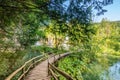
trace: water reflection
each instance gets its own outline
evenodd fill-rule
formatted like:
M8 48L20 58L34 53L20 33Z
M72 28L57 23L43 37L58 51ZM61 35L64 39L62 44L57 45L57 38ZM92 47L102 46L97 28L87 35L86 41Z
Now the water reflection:
M120 80L120 62L118 62L116 63L107 70L109 71L106 71L102 74L101 79L102 80Z

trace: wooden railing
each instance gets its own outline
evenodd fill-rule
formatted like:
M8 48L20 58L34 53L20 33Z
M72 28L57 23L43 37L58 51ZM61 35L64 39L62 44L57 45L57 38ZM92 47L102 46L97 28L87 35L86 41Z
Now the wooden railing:
M17 80L24 80L25 76L31 68L35 67L36 64L44 59L46 57L42 57L45 55L42 55L35 57L24 63L24 65L23 65L11 74L4 80L13 80L16 75L18 76ZM20 76L17 75L18 73L19 75ZM15 80L16 80L16 79L15 78Z
M62 58L68 55L69 55L69 53L67 54L62 56L58 55L60 56L56 59L54 54L53 58L54 56L54 63L53 64L48 61L48 74L52 76L54 79L55 80L59 80L59 76L55 73L57 72L58 73L65 78L67 79L65 80L74 80L70 75L63 71L59 69L55 66L54 65L54 64L57 60Z
M48 58L48 56L46 55L47 56L43 55L41 55L36 57L35 57L26 62L19 68L7 77L5 80L25 80L26 73L27 74L30 70L30 69L35 67L37 64L39 62L45 59L46 58ZM57 60L62 58L70 54L71 53L67 53L61 56L59 55L57 59L55 57L57 55L51 56L54 57L54 60L51 64L49 61L49 58L48 61L48 73L52 74L51 75L51 77L52 75L55 80L59 80L59 79L55 72L59 73L61 75L67 79L68 80L73 80L73 78L65 72L64 72L56 67L55 68L54 64Z
M49 63L49 68L48 68L50 73L53 77L55 80L59 80L59 76L55 74L54 70L55 71L56 71L61 75L67 79L65 80L74 80L70 75L65 72L64 72L53 65Z

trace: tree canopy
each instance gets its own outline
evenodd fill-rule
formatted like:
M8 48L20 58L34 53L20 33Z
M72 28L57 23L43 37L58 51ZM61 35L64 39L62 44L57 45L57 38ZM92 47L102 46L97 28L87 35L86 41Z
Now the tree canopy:
M27 13L34 12L39 14L40 15L39 18L43 18L41 17L45 15L50 19L53 19L58 21L59 22L63 23L68 22L72 22L77 23L75 22L83 23L85 24L90 22L91 20L92 12L95 8L98 12L97 14L99 15L107 11L103 9L103 7L109 4L113 3L113 0L36 0L38 1L34 0L0 0L0 25L1 23L0 27L2 28L8 25L6 24L9 23L12 21L16 22L16 20L20 18L20 16L25 14Z
M78 38L82 36L83 40L84 38L83 34L88 35L88 31L91 31L90 28L86 27L86 25L87 25L91 22L92 18L93 11L96 10L98 15L102 14L107 11L105 9L104 11L104 6L108 5L113 3L113 0L0 0L0 31L2 36L7 36L9 35L9 37L14 35L16 29L20 29L17 33L17 35L21 35L18 40L20 40L19 42L23 44L24 45L28 45L28 42L32 43L26 39L32 40L32 42L35 42L34 36L36 36L36 31L38 28L38 27L42 25L47 26L49 25L49 23L55 22L55 24L59 25L59 31L61 32L65 32L69 37L73 37ZM84 26L79 26L78 24L82 25ZM19 31L21 30L22 32ZM20 27L21 25L21 29ZM82 33L81 31L82 29ZM6 34L7 32L8 34Z

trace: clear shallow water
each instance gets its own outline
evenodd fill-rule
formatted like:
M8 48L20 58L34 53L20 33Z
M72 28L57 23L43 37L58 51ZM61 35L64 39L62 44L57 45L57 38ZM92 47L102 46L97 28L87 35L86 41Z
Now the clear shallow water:
M102 74L101 79L102 80L120 80L120 62L118 62L116 63L107 70L109 71L106 71Z

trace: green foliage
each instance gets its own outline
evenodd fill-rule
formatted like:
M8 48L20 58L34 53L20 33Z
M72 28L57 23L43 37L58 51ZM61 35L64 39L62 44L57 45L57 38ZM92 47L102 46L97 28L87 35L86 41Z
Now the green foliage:
M31 13L28 15L29 14L25 15L25 19L23 19L21 23L23 25L19 27L21 28L18 34L18 38L19 42L21 45L21 46L25 46L26 47L34 44L38 39L39 38L37 34L38 29L39 25L39 22L37 16L33 13ZM23 26L25 27L22 27Z
M7 73L7 71L9 63L7 59L3 58L4 59L0 59L0 65L1 63L0 68L1 68L0 71L0 75L5 76Z
M94 26L94 30L96 30L96 33L93 35L91 35L91 39L89 39L89 42L86 42L82 44L78 44L78 45L75 50L75 51L77 50L81 52L76 52L72 54L64 59L60 60L58 63L58 67L64 71L70 74L76 80L99 80L103 79L101 77L102 72L106 70L112 65L116 62L119 61L120 55L120 48L119 50L120 43L119 39L120 37L119 33L120 31L119 22L110 22L104 19L101 23L92 25ZM60 76L60 80L64 80L62 76Z
M56 25L51 29L54 35L55 32L55 35L64 35L65 37L68 36L70 37L70 40L75 41L82 42L89 39L91 33L95 31L91 30L93 28L88 28L87 25L91 22L92 10L95 9L101 12L104 12L102 7L104 6L112 3L112 0L105 0L101 2L102 1L94 0L96 1L89 0L85 0L81 1L77 0L70 0L72 1L66 0L62 0L58 1L54 0L40 0L36 1L30 0L21 1L17 0L13 1L5 0L1 0L0 3L0 32L4 33L3 34L2 36L4 42L4 38L6 38L12 42L14 47L18 48L17 49L21 47L24 48L25 48L32 45L40 38L39 36L43 37L45 38L43 33L40 34L42 35L37 34L41 32L38 31L38 27L42 25L43 26L48 26L50 22L51 23L54 23L51 21L55 21L55 24L57 24L57 27ZM15 47L17 46L14 44L19 44L19 47ZM66 2L70 5L65 4ZM80 25L86 25L84 26L80 27L82 26ZM56 44L58 44L57 41ZM80 37L80 41L79 39ZM89 4L91 5L88 5ZM69 24L71 25L68 25Z
M83 42L85 40L83 39L88 39L88 35L90 31L91 34L91 29L89 32L89 29L85 27L83 28L77 26L77 24L87 25L90 23L93 9L96 9L101 12L99 13L104 12L104 11L102 7L104 6L112 3L112 0L105 0L101 2L102 1L94 0L96 1L88 0L81 1L77 0L70 0L72 1L66 0L62 0L58 1L54 0L40 0L36 1L30 0L21 1L17 0L13 1L5 0L1 0L0 3L0 32L4 32L4 34L8 36L5 37L14 41L13 43L16 41L21 46L26 48L26 47L31 45L35 43L36 40L38 40L37 30L40 25L48 26L51 21L55 21L55 25L57 23L58 26L53 27L54 33L56 33L56 29L57 31L57 33L63 33L63 31L66 33L65 36L67 35L69 36L71 40L78 40L78 38L81 38ZM66 25L69 24L71 25L68 28L64 25ZM18 39L17 40L13 40L13 36L14 34L14 39ZM66 2L70 5L65 4ZM59 35L58 34L54 34L57 35ZM67 32L66 30L67 28ZM88 5L89 4L91 5ZM81 30L82 29L84 30ZM80 32L82 33L79 33Z
M7 75L8 75L16 69L21 66L24 62L24 60L22 61L20 60L24 57L22 56L25 55L24 51L19 51L15 53L14 52L10 52L6 51L7 52L1 52L0 57L0 65L1 63L0 68L0 79L3 80L4 80Z
M53 48L46 46L37 46L32 48L35 49L33 50L40 52L48 53L52 53L53 52Z
M5 0L1 0L0 3L0 24L0 29L4 31L5 32L9 33L10 31L8 29L12 24L17 25L23 16L27 22L28 18L25 17L25 15L29 15L31 12L36 14L37 13L41 23L45 24L47 23L43 21L47 21L48 24L48 21L55 20L58 24L63 25L69 22L69 23L74 24L89 24L91 21L92 12L95 8L97 10L99 14L102 13L103 13L106 11L102 8L105 6L112 3L114 1L112 0L105 0L101 1L97 0L70 0L72 1L66 0L37 0L39 1L27 0L21 1L17 0L13 1ZM33 21L31 21L35 18L31 17L29 20L29 24L33 24ZM14 27L16 26L11 26ZM48 18L45 18L46 17Z
M100 74L99 70L97 73L95 70L96 67L96 70L99 69L98 66L101 67L99 65L97 66L92 63L91 64L88 60L88 57L84 58L83 59L80 55L82 54L85 55L82 53L77 54L79 53L73 53L73 54L68 57L67 57L59 62L58 68L59 66L60 68L61 69L69 74L76 80L93 80L91 79L95 80L99 79L99 72ZM62 77L60 77L60 80L62 80ZM94 69L93 67L94 65Z
M66 50L62 49L53 48L45 45L41 46L36 46L32 48L32 50L38 52L39 53L44 52L46 54L60 54L66 52Z
M107 5L112 3L112 0L102 0L104 1L94 0L95 1L91 0L70 0L72 1L66 0L52 0L50 3L49 7L50 11L51 12L54 14L50 14L51 18L55 19L55 21L57 17L58 21L57 19L58 23L60 21L69 21L73 24L79 23L86 24L90 22L91 21L92 11L93 10L95 9L98 10L98 13L101 14L105 12L105 9L104 11L103 6L105 6L105 4Z
M86 43L90 39L94 32L94 30L92 26L88 26L91 21L92 17L91 18L93 10L97 10L99 15L107 11L102 8L107 5L112 3L113 0L104 0L102 1L96 0L49 0L0 0L0 65L0 79L4 79L8 74L12 72L21 65L27 60L31 59L31 58L41 54L42 51L48 53L59 53L64 52L64 50L60 50L56 47L57 48L52 48L45 46L31 48L31 46L35 44L34 43L40 39L46 40L46 34L44 31L39 29L44 26L48 26L53 23L53 24L50 28L50 33L52 33L56 36L56 45L62 44L62 40L63 42L65 37L69 37L70 38L69 42L71 43L69 44ZM86 51L84 57L80 58L84 61L89 63L90 61L95 59L94 58L95 52L90 51L90 50ZM118 35L120 31L119 32L119 28L117 28L117 33L113 33L113 36L105 35L106 37L104 38L110 38L118 41L120 37L112 37L116 34ZM111 45L114 45L113 49L119 53L119 44L110 42ZM93 54L93 55L87 54L89 51ZM105 43L102 38L100 42L102 43L102 40ZM94 55L93 59L92 57L90 57ZM90 47L90 45L86 47ZM103 48L104 46L100 47ZM76 73L73 74L77 75Z

